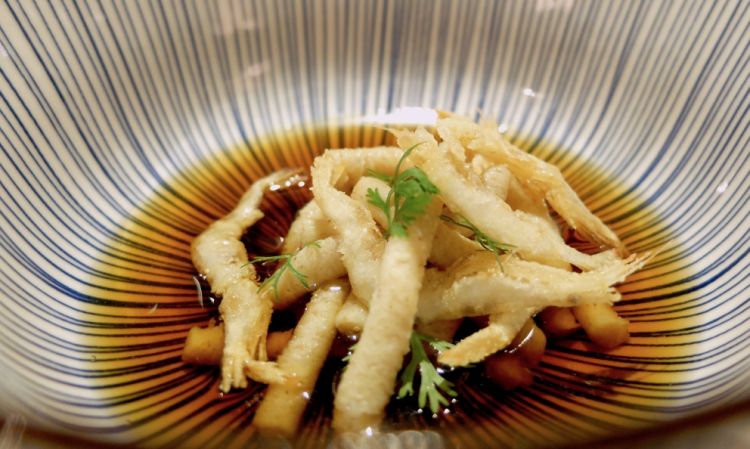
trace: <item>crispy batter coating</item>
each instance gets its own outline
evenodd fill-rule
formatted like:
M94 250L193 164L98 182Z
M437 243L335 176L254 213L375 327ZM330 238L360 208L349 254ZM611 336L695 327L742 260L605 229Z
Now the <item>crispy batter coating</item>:
M426 261L438 222L442 205L436 198L426 212L410 226L408 237L389 237L381 263L379 280L361 336L339 384L334 401L333 428L340 432L359 431L379 424L385 412L385 408L396 387L396 377L409 350L409 342L413 326Z
M439 135L446 141L459 141L465 148L476 152L493 162L506 165L518 179L524 179L529 186L544 196L551 207L561 215L572 228L577 230L593 242L598 242L604 247L613 248L621 252L625 252L625 247L614 232L589 210L566 181L557 167L538 158L520 149L505 139L492 121L479 125L463 117L449 116L438 121L437 127Z
M381 147L373 149L328 150L316 159L312 168L313 192L320 208L333 225L343 263L347 270L353 291L364 303L369 303L377 284L380 260L385 247L385 240L367 207L350 197L347 193L358 179L365 175L369 169L388 174L392 173L403 152L398 148Z
M254 417L253 425L265 432L278 433L287 436L293 435L296 430L332 344L336 335L335 318L349 291L349 284L344 281L334 281L323 285L317 289L295 329L291 339L278 359L278 364L290 380L283 384L274 384L269 387Z
M622 281L628 276L642 267L651 258L651 253L634 255L625 260L617 258L593 271L577 273L525 260L512 256L502 256L499 261L491 253L481 252L470 256L445 271L428 268L420 295L417 319L426 322L472 316L494 314L525 307L541 308L549 306L568 307L584 304L611 303L618 301L621 297L612 286Z
M220 308L223 326L192 331L184 360L194 363L216 363L221 342L221 391L246 387L249 378L271 385L253 423L261 430L290 436L295 432L307 401L337 331L360 337L337 387L332 424L337 433L378 427L393 393L414 329L450 342L464 318L486 321L486 325L438 355L438 363L461 367L483 361L525 335L522 329L542 309L546 331L563 334L582 327L592 341L604 348L613 348L628 339L628 323L610 306L621 298L614 286L647 263L655 255L652 251L625 257L625 247L614 232L589 211L555 167L511 145L491 123L476 124L466 119L441 113L434 134L422 128L394 131L399 147L329 150L316 158L311 169L314 198L298 212L285 239L282 253L287 265L272 288L260 289L240 237L263 216L258 208L266 189L290 176L292 171L278 171L254 183L233 211L210 226L192 242L192 261L222 300ZM312 297L278 362L267 361L267 332L273 310L288 307L312 291ZM586 254L564 242L550 209L556 211L568 225L602 248L597 254ZM409 192L421 205L398 235L385 238ZM520 357L492 356L490 366L496 371L512 360L524 381L531 381ZM432 186L422 191L402 179L389 180L398 166L411 172L405 178ZM544 348L543 334L538 329L534 351L538 357Z
M222 358L222 373L221 390L226 392L233 388L243 388L247 386L247 376L264 383L284 381L283 373L271 362L267 362L266 345L266 336L273 306L270 298L259 295L255 271L252 265L247 263L247 255L244 245L240 240L243 233L263 216L259 208L264 192L272 185L279 183L293 174L292 170L282 170L256 181L229 214L213 223L193 241L191 249L192 260L198 271L207 278L213 293L223 298L219 309L224 323L225 343Z

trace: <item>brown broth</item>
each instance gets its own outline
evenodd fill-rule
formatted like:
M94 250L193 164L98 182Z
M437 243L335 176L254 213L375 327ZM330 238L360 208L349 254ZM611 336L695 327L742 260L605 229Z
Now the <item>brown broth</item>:
M102 403L112 407L121 418L123 427L116 439L131 440L142 446L240 446L254 437L249 422L264 387L252 385L247 391L218 394L218 368L185 366L179 359L184 336L191 326L204 325L217 314L217 300L208 294L208 286L195 277L188 250L192 239L210 223L229 211L254 178L284 166L307 168L315 156L327 148L374 146L392 143L392 138L382 128L361 126L305 128L273 135L223 152L175 176L133 215L133 219L112 239L109 253L97 268L102 274L87 293L106 300L88 310L88 320L96 323L85 342L91 353L91 369L98 374L92 381L99 389ZM498 443L534 445L562 440L546 422L568 422L577 412L604 422L607 428L636 428L659 413L637 411L626 418L610 412L612 401L637 401L629 396L638 386L628 381L646 381L666 385L679 384L685 376L677 372L649 372L651 358L689 356L692 347L678 344L691 338L679 332L697 325L697 319L680 315L668 293L678 291L688 274L677 264L664 263L656 269L634 275L621 289L626 299L636 300L617 307L626 316L633 316L631 344L616 350L628 360L622 361L592 356L594 348L579 335L550 344L539 368L534 371L535 383L529 388L507 393L492 385L478 369L453 371L446 375L456 384L460 395L443 416L435 417L417 411L413 401L395 400L389 405L388 427L395 429L432 428L443 432L451 443L463 446L477 438L489 438ZM638 245L664 241L670 236L657 215L622 185L597 168L551 145L515 142L543 158L554 160L592 210L604 210L603 220L611 220L627 209L627 214L616 222L615 232ZM249 254L272 254L280 248L281 239L298 208L310 197L307 184L267 196L262 207L267 216L244 236ZM328 437L333 387L341 363L333 358L325 367L305 419L300 439L306 447L324 447ZM274 317L275 328L289 328L300 311ZM657 295L667 295L656 310L639 300ZM580 430L570 436L602 434L595 427L576 424ZM607 204L620 196L620 210L607 209ZM653 310L658 321L642 320ZM595 398L606 396L610 402L600 404ZM653 406L659 400L636 400ZM555 410L561 407L569 411L564 415ZM203 294L200 303L198 285Z

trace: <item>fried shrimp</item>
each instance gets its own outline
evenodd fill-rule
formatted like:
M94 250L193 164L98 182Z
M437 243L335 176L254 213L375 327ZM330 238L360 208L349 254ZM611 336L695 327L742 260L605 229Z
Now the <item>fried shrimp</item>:
M593 271L577 273L558 268L520 259L513 256L504 256L499 261L489 253L480 252L465 259L444 272L434 269L427 270L425 285L421 291L417 319L426 322L472 316L494 314L523 307L543 308L548 306L569 307L585 304L612 303L620 299L613 286L643 266L652 257L651 253L642 254L624 259L615 259Z
M477 152L493 162L506 165L517 178L526 180L529 186L542 194L555 211L559 213L573 229L577 230L590 240L600 244L604 247L613 248L621 252L625 251L624 246L615 233L604 224L599 218L592 214L565 180L558 168L518 148L505 139L492 122L486 122L480 125L460 117L450 116L439 121L437 128L439 134L443 139L460 141L465 148Z
M463 160L458 160L455 154L461 154L445 142L438 144L434 137L424 129L418 129L414 132L398 132L399 145L405 148L420 144L414 153L413 160L441 190L443 199L448 207L468 219L492 238L516 246L519 254L528 259L542 262L563 261L574 265L582 269L593 269L598 265L597 260L568 246L551 236L554 232L539 218L519 210L514 211L506 202L500 199L480 181Z
M518 309L491 315L487 326L460 341L452 348L440 354L437 361L450 366L465 366L482 360L494 353L504 349L508 346L521 329L526 321L537 311L535 307Z
M269 187L282 181L295 173L290 170L282 170L256 181L229 214L213 223L193 241L191 249L192 260L198 271L206 277L214 294L222 297L220 312L224 323L225 343L222 358L222 373L221 390L226 392L231 388L243 388L247 386L247 376L266 384L284 381L283 373L272 363L267 361L266 346L266 336L273 306L271 299L259 294L255 271L252 265L247 263L247 255L244 245L240 240L243 233L264 216L259 207L264 193Z

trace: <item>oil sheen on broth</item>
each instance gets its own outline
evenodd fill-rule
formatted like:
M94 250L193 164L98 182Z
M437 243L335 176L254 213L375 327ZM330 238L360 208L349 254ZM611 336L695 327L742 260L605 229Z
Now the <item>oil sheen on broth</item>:
M189 327L206 324L217 315L217 300L208 293L208 287L196 275L190 257L190 242L210 223L227 213L255 178L282 167L309 167L314 157L327 148L343 148L392 144L392 137L381 128L365 126L308 127L272 135L223 152L173 178L140 207L129 221L112 239L87 293L95 300L85 314L91 327L84 343L90 354L91 382L96 385L101 403L113 409L119 426L106 437L118 441L133 441L143 446L238 447L254 437L250 421L264 387L258 384L223 396L218 392L219 369L184 365L179 356ZM418 412L412 399L391 401L387 426L394 429L430 428L441 431L450 441L464 445L484 436L496 442L537 441L555 442L560 434L546 430L578 413L614 427L635 428L651 417L647 408L627 416L610 412L613 404L630 402L642 380L666 385L680 380L680 374L650 373L648 358L675 357L687 349L661 344L660 331L690 327L689 319L645 320L650 306L642 300L665 290L672 280L686 277L685 273L664 268L661 275L635 273L620 289L625 299L617 309L631 321L631 344L618 348L619 361L614 362L594 352L586 339L578 336L550 343L541 364L534 372L535 381L532 387L506 392L486 379L479 369L458 370L447 375L456 385L458 397L440 417ZM573 187L595 213L614 198L624 197L622 215L615 211L600 217L606 221L615 220L613 227L626 244L647 239L668 239L668 230L661 225L658 216L620 184L574 154L543 144L518 141L514 143L559 166ZM267 195L262 207L266 216L243 237L250 255L271 254L278 249L296 210L311 197L303 180L297 186ZM342 363L333 355L326 364L303 420L299 437L307 447L324 447L328 437L334 385ZM298 312L293 309L274 316L272 328L281 329L291 326ZM339 340L336 356L346 349Z

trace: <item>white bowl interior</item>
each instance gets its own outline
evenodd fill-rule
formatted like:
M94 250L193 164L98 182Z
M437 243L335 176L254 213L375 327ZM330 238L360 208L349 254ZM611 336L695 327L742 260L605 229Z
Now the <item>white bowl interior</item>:
M425 107L496 119L501 127L568 173L589 205L620 232L633 251L665 246L652 267L623 289L631 292L619 310L633 322L633 340L609 359L590 358L578 342L552 352L541 378L554 380L556 363L568 360L584 366L641 367L648 373L637 382L612 387L624 395L612 403L572 393L549 412L562 424L550 434L601 435L676 419L748 399L750 322L748 162L748 4L742 3L623 2L619 3L540 0L527 2L369 1L269 2L249 2L1 4L0 9L0 246L0 373L0 411L25 418L34 426L115 442L172 440L138 440L175 417L167 411L134 433L123 409L115 407L112 385L132 382L127 394L136 394L139 381L126 370L180 353L176 341L201 312L185 308L159 338L166 341L164 354L153 348L121 363L122 372L102 372L96 364L107 348L93 347L90 339L113 331L106 323L153 323L153 317L106 301L124 301L123 294L93 290L106 276L101 263L125 228L131 230L142 206L160 192L179 187L176 176L216 154L269 133L302 125L378 119L396 110L394 121L424 120ZM498 414L476 438L537 443L535 426L524 421L515 435L507 435L509 415ZM582 161L588 161L619 181L613 190L599 184ZM224 164L268 170L245 152L242 160L221 159ZM524 395L519 402L540 413L550 407ZM180 362L173 360L150 374L167 378ZM201 426L210 416L182 417L181 425ZM638 352L656 343L659 349L644 359ZM159 409L146 398L129 406ZM177 191L175 208L191 206ZM621 416L611 426L605 416ZM260 173L248 172L244 183ZM192 379L207 379L204 371Z

